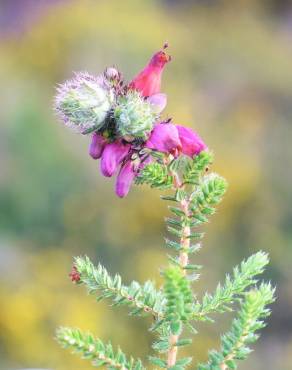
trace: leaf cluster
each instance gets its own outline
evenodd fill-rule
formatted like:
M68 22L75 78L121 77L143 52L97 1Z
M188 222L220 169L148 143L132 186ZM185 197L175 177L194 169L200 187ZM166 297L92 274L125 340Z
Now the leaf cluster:
M135 180L136 184L147 184L154 188L163 189L167 189L171 188L173 182L173 178L169 174L167 166L161 163L157 162L153 162L145 166L141 173L137 176Z
M256 276L263 273L265 267L269 261L268 255L261 250L242 262L240 265L235 267L232 275L227 274L225 280L224 284L218 284L213 294L205 293L201 303L197 302L194 307L192 317L196 320L211 320L208 315L215 312L220 312L220 313L232 310L231 306L236 299L242 294L243 294L248 287L257 283Z
M172 266L164 271L165 284L164 285L164 291L166 299L165 320L170 322L170 330L172 334L176 335L181 332L181 323L187 321L192 311L193 294L191 290L190 283L185 277L182 272L181 268L174 266Z
M240 308L238 315L233 321L230 331L221 337L221 348L218 352L214 350L209 353L209 359L208 363L199 365L198 370L235 369L237 368L237 364L235 360L245 360L251 351L249 345L254 343L258 339L259 335L256 333L266 325L263 319L270 315L270 311L266 306L274 301L274 290L269 283L263 283L257 288L253 289L246 293L244 297L241 301Z
M187 163L183 176L184 182L186 184L198 185L200 180L201 174L207 171L212 163L213 161L213 153L208 151L203 151L200 153Z
M97 295L97 301L107 298L112 299L112 306L119 306L123 305L129 307L131 315L137 316L149 313L158 319L162 314L164 303L164 296L162 291L156 289L151 281L147 281L142 285L135 281L134 281L128 286L122 283L121 275L117 274L113 277L108 273L105 267L100 264L96 267L93 264L88 257L76 257L74 265L81 276L79 284L83 284L87 287L89 294L93 294Z
M211 351L207 363L198 365L198 370L217 370L236 369L238 360L245 359L250 351L249 347L258 337L257 332L265 326L264 320L271 312L265 307L274 301L274 290L270 284L263 283L257 288L257 275L261 274L269 261L267 254L260 251L247 259L233 269L232 274L227 274L224 283L219 283L212 294L206 292L200 301L192 292L192 282L196 280L201 266L190 262L190 256L200 250L203 233L198 227L207 222L224 196L227 186L227 181L215 173L208 173L213 157L212 153L205 151L191 159L181 156L167 161L164 154L156 152L150 153L155 160L145 166L136 179L136 183L149 185L155 188L163 189L174 188L174 195L162 195L163 199L174 203L168 207L173 216L166 218L167 229L173 238L166 238L166 246L179 255L168 255L170 266L163 271L164 283L163 288L157 289L151 281L147 281L143 284L133 281L128 285L124 284L119 274L112 276L101 263L95 267L88 257L76 257L74 264L74 279L78 285L85 285L89 293L95 295L97 300L110 299L113 306L127 306L131 315L140 316L150 315L154 318L150 330L158 336L151 347L160 354L176 352L179 347L192 344L192 339L184 337L184 329L188 328L193 333L197 333L193 326L196 321L213 321L212 314L234 310L235 304L239 304L238 316L233 320L230 331L221 337L221 349ZM127 359L121 350L114 351L110 343L104 344L90 334L85 334L76 329L61 328L56 336L62 345L82 354L83 357L91 360L94 366L106 366L111 369L143 369L140 360ZM190 357L175 359L175 364L169 365L169 361L160 357L150 356L149 361L156 367L174 370L183 370L192 361Z
M91 361L94 367L106 366L110 370L118 369L131 370L141 370L145 369L139 359L135 361L131 356L129 360L120 348L115 351L111 343L104 344L101 340L96 338L91 333L84 333L77 329L62 327L57 330L56 337L57 341L65 348L71 348L74 353L81 353L83 358Z
M191 210L195 212L199 208L202 214L213 214L215 210L212 206L219 204L222 198L226 191L227 187L227 183L225 179L215 173L210 173L212 174L205 175L202 179L200 186L191 194Z

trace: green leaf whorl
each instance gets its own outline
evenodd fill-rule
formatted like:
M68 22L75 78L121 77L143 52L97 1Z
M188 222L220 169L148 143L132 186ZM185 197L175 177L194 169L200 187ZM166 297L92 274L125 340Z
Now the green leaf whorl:
M117 128L118 133L123 137L127 137L140 138L144 140L147 138L152 129L155 122L158 117L154 111L150 103L145 100L138 91L129 91L125 96L121 96L118 100L117 105L114 111L114 116L116 120Z

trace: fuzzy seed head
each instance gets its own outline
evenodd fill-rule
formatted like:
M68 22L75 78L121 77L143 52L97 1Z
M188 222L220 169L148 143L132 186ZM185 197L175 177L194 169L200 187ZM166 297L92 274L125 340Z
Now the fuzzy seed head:
M119 98L117 105L114 111L114 115L116 120L117 128L119 135L125 138L129 137L138 138L146 140L153 128L155 122L158 118L158 114L154 112L153 106L142 97L139 92L135 91L129 90L126 95Z
M103 76L94 77L86 73L77 73L74 78L59 86L55 100L55 110L59 116L67 126L80 133L85 134L98 130L104 125L107 115L110 110L113 99L113 94L106 80Z

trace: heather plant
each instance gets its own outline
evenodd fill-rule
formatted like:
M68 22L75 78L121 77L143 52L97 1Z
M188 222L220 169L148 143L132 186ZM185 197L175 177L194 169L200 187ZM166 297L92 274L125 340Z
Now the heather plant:
M221 336L220 348L210 351L206 363L194 365L198 370L213 370L236 369L239 362L247 358L251 351L250 346L259 338L259 330L265 326L265 319L271 313L267 306L274 301L274 289L270 283L258 282L258 277L263 271L268 262L268 254L259 251L236 266L223 283L219 283L213 293L205 293L200 300L192 291L202 266L193 262L192 256L200 252L204 226L215 212L227 189L227 183L224 178L210 170L213 160L213 154L201 138L191 129L161 118L161 114L167 103L166 95L160 92L161 78L165 64L171 59L165 52L166 46L154 55L147 66L129 83L125 83L121 73L114 67L107 68L104 73L96 77L83 73L77 73L74 79L59 86L55 102L56 111L67 126L84 135L92 135L88 153L95 160L100 159L100 171L106 178L117 174L116 193L121 199L127 195L132 184L144 184L163 191L162 200L169 202L170 216L165 219L169 236L164 241L171 253L167 255L168 265L160 270L164 283L160 288L152 280L141 283L134 281L126 286L119 274L111 276L102 264L94 265L87 256L75 258L70 276L75 285L84 285L89 293L95 296L97 301L106 299L114 306L127 306L131 316L149 316L153 319L150 329L154 336L149 363L157 368L184 370L192 361L192 357L179 357L179 347L192 345L192 336L197 334L196 322L214 323L214 315L230 311L235 313L230 330ZM112 343L105 343L91 334L75 328L60 327L57 331L57 339L62 346L80 354L83 358L91 361L94 367L105 366L111 369L144 369L147 365L140 360L125 355L120 348L113 348Z

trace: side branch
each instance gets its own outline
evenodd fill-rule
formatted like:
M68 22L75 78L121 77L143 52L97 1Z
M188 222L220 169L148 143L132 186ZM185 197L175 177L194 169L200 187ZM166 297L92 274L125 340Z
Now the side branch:
M92 361L93 367L98 367L105 366L110 369L127 370L141 370L145 369L140 360L135 361L133 358L127 359L125 355L119 347L115 352L111 344L111 343L104 344L100 339L94 338L92 334L82 332L78 329L74 329L61 327L57 331L56 340L65 348L71 348L76 353L80 353L82 357Z
M219 369L223 370L230 369L236 369L237 367L235 360L242 360L246 359L251 350L248 346L256 341L259 336L256 332L266 326L263 320L270 314L270 310L265 307L274 301L274 290L270 284L263 283L257 288L253 289L247 293L242 301L238 317L233 320L230 331L221 337L221 347L220 351L211 351L209 354L209 359L208 363L199 365L197 370L208 370Z
M194 320L199 321L212 320L206 316L215 312L220 312L220 313L232 310L231 306L234 300L238 299L239 295L243 294L246 288L257 283L257 279L255 277L263 272L265 266L270 262L267 254L261 251L260 251L245 260L238 266L234 268L232 278L228 274L223 285L219 284L218 285L215 291L212 295L206 293L203 298L202 303L197 303L191 318Z
M90 294L97 294L97 300L101 300L105 298L111 298L113 301L113 306L125 305L131 308L130 314L133 315L151 314L157 320L161 319L163 314L164 296L162 292L155 289L152 282L148 281L143 285L141 285L134 280L129 286L123 285L120 275L110 276L107 270L100 263L96 268L91 262L88 257L77 257L74 265L80 275L80 279L78 283L86 285L87 289Z

